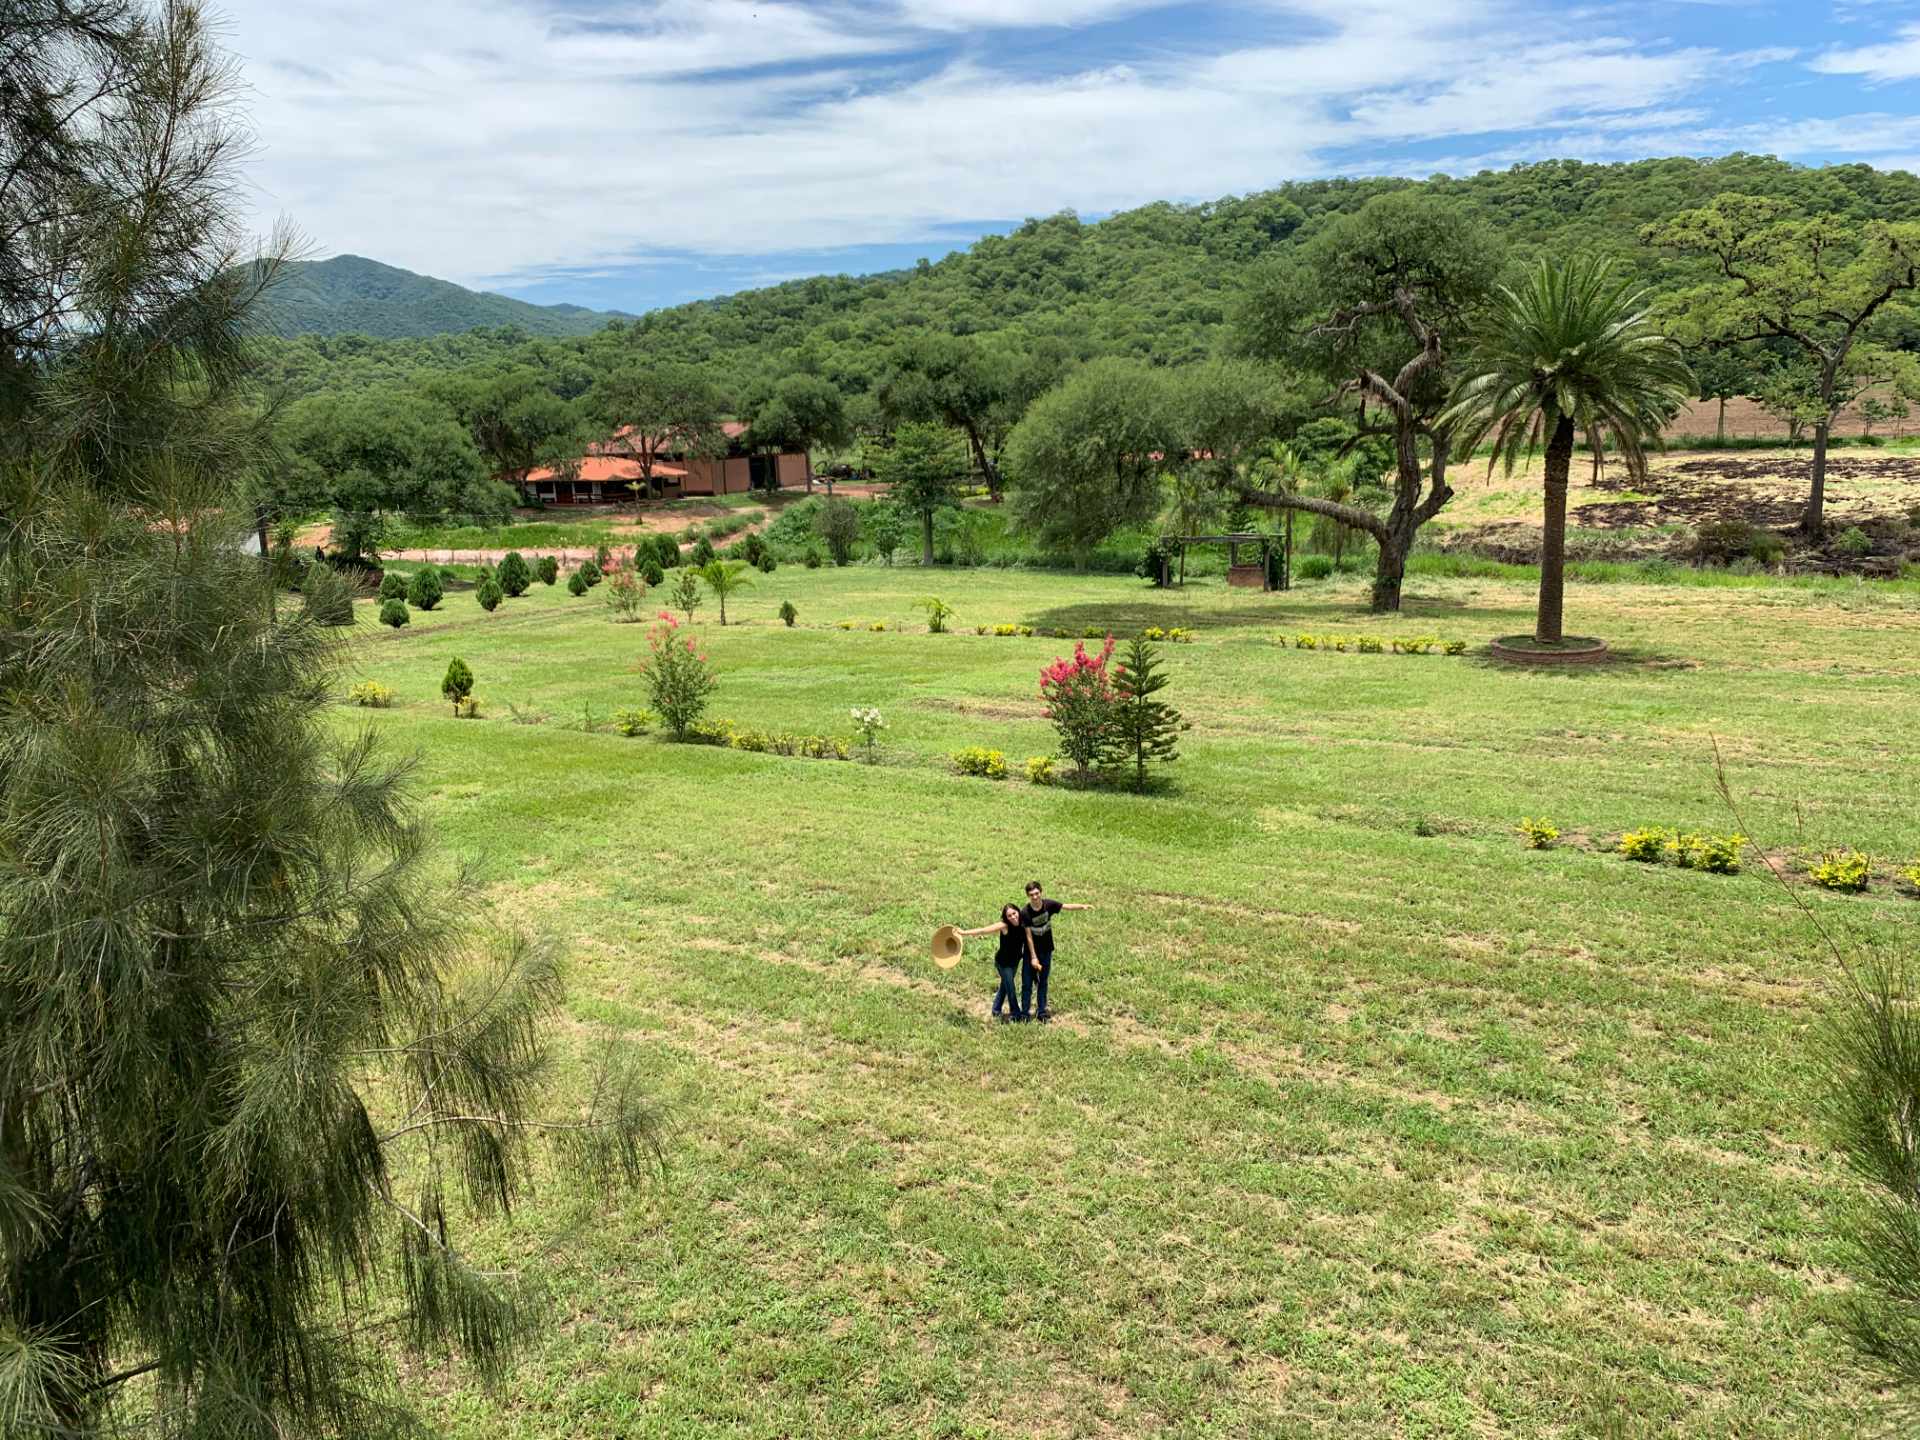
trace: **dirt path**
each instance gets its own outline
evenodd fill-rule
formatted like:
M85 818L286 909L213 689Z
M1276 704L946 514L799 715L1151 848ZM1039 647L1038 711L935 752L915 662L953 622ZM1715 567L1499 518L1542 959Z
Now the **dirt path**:
M715 549L724 550L765 525L770 517L767 509L735 509L715 505L697 514L692 511L625 513L610 521L607 547L616 551L632 545L641 535L679 534L725 514L748 516L751 524L735 534L715 541ZM382 551L384 558L409 562L441 564L498 564L514 547L463 548L453 547L427 547ZM524 556L551 555L564 566L576 565L597 555L599 543L564 547L518 546ZM321 523L303 530L295 543L304 550L331 543L332 526Z

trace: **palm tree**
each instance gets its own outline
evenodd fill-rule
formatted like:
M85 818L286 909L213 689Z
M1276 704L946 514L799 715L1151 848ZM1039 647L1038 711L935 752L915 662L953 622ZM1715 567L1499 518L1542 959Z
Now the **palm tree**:
M699 569L697 573L712 592L719 604L721 626L727 625L726 604L728 596L751 586L753 580L745 574L746 568L744 562L715 559Z
M1645 446L1692 394L1693 379L1677 345L1650 325L1645 291L1614 272L1610 260L1579 256L1562 266L1545 259L1520 289L1500 288L1463 379L1440 421L1455 426L1460 448L1471 449L1492 436L1493 458L1511 473L1521 452L1545 445L1545 501L1536 643L1551 647L1562 643L1566 510L1570 468L1576 438L1584 436L1598 472L1608 440L1620 450L1636 480L1645 477Z

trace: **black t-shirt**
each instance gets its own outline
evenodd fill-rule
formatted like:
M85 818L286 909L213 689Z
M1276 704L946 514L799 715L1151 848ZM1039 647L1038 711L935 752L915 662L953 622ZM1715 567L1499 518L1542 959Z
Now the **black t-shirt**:
M1054 947L1051 925L1052 917L1064 908L1062 902L1044 897L1037 905L1029 904L1022 909L1022 919L1032 932L1038 959L1044 963L1050 960Z
M995 963L999 966L1016 966L1025 962L1027 958L1026 926L1022 923L1009 926L999 937Z

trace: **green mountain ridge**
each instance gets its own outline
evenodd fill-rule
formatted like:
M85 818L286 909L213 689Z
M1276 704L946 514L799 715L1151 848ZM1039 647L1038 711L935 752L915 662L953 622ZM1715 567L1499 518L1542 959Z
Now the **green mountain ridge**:
M477 291L352 254L321 261L291 262L263 302L262 313L268 332L284 337L358 334L384 340L425 338L485 328L516 327L531 337L560 338L589 335L613 320L634 318L619 312L598 312L573 304L539 305L488 292Z

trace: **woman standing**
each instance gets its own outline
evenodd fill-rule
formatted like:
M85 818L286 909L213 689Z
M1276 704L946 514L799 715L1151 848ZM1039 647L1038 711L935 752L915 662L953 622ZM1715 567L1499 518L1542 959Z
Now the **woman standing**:
M957 929L961 936L999 935L995 963L999 978L999 987L992 1003L992 1015L1023 1022L1028 1015L1019 1002L1016 982L1023 960L1034 965L1038 964L1031 933L1024 922L1021 908L1011 903L1003 906L999 923L972 929ZM1003 1001L1008 1014L1002 1015Z

